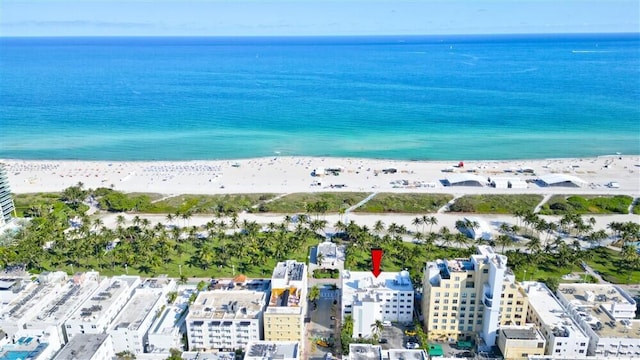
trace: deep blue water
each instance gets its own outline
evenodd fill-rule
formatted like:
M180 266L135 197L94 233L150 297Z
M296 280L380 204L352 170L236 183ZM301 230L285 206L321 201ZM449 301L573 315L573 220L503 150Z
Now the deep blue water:
M291 38L0 38L0 158L43 159L162 160L187 159L221 159L281 155L344 156L404 159L503 159L589 156L615 153L640 154L640 36L636 34L609 35Z

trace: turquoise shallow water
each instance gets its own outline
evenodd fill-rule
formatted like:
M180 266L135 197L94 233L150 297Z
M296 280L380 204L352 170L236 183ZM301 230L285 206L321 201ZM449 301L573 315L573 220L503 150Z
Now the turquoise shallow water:
M281 38L46 38L32 39L0 38L0 158L135 160L221 159L281 155L343 156L406 159L500 159L593 156L618 152L640 154L640 38L636 35L602 35L441 37Z

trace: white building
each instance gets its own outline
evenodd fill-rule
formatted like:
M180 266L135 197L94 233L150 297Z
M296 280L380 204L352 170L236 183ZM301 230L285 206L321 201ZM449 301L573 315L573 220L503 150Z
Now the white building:
M126 351L136 354L140 354L144 352L148 342L148 338L147 334L152 323L160 311L162 306L166 305L166 294L171 290L175 289L175 282L170 279L165 278L161 279L148 279L136 289L133 295L126 305L114 321L112 327L107 331L112 337L115 353Z
M390 349L383 353L384 359L387 360L428 360L428 356L424 350L412 349Z
M383 360L382 350L380 345L362 344L354 344L349 344L349 353L348 360Z
M319 263L317 260L317 265L322 268L337 269L342 267L340 265L344 263L345 257L345 250L344 246L338 245L330 241L324 241L317 246L316 259L320 258Z
M342 279L342 316L351 315L353 320L353 337L371 337L376 329L372 326L376 321L409 322L413 320L414 300L414 289L408 271L394 272L382 272L376 279L371 272L354 272L344 271Z
M189 350L208 350L212 349L221 351L226 350L231 351L244 348L249 342L262 340L263 336L263 312L266 305L267 293L260 291L238 290L215 290L201 292L189 308L189 312L186 319Z
M458 229L462 233L475 240L480 240L480 239L488 241L492 239L492 230L491 226L487 222L480 218L476 217L465 217L463 223L464 221L465 226Z
M273 359L284 360L296 360L301 358L299 346L298 342L289 342L258 341L247 344L244 360L269 360Z
M20 296L16 297L4 310L0 316L0 328L11 337L19 330L26 328L26 324L31 323L33 319L43 307L47 306L57 294L62 292L68 275L63 272L57 272L55 273L48 273L40 276L37 285L31 287L26 291L20 293Z
M527 322L536 324L546 340L546 345L545 354L557 357L569 358L586 356L589 343L589 339L582 329L576 323L547 287L543 283L537 282L523 282L523 286L527 294L529 301L529 308L527 316Z
M75 274L72 279L65 283L61 290L56 293L47 305L37 308L37 314L32 320L25 323L23 332L32 336L39 334L48 335L49 337L48 341L52 347L54 343L63 344L69 340L65 337L64 323L97 288L99 284L99 274L95 272Z
M0 229L10 222L11 222L15 207L13 202L7 174L3 164L0 164Z
M557 294L561 303L589 338L588 356L600 356L610 358L640 358L640 320L634 320L637 303L626 291L617 286L606 284L560 284Z
M110 279L106 279L101 282L99 286L81 306L70 317L65 323L65 331L67 339L71 340L75 335L82 334L97 334L104 333L109 327L120 311L131 297L136 286L140 284L140 277L136 276L118 276Z
M110 335L106 334L78 334L67 344L62 349L52 360L111 360L115 358L115 353Z

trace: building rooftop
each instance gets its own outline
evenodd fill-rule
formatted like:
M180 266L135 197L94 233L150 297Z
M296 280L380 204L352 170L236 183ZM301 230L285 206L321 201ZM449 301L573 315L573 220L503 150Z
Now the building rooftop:
M190 307L188 317L191 319L218 319L222 320L247 319L252 319L257 318L264 308L266 304L266 293L260 291L238 290L215 290L201 292Z
M70 320L77 320L89 318L99 319L123 292L128 292L132 290L131 286L140 279L137 277L132 277L120 276L101 282L99 286L82 305L81 309L75 311L70 318Z
M2 314L2 321L9 321L13 319L16 322L24 318L27 312L33 311L39 307L45 306L53 295L61 288L61 284L40 284L27 291L23 292L20 296L15 299L9 304L6 312Z
M194 352L182 352L181 356L182 360L235 360L236 356L235 352L198 352L192 351Z
M136 291L132 297L127 303L125 307L121 310L114 322L114 330L118 330L120 328L126 328L130 330L138 330L141 325L152 310L155 304L160 300L163 295L162 292L146 291Z
M544 339L538 330L533 326L503 326L499 329L504 335L507 339L514 340L535 340L544 341Z
M349 344L349 360L382 360L382 353L380 345L362 344Z
M389 349L388 352L388 359L391 360L428 360L428 357L424 350L410 349Z
M552 294L550 290L542 283L538 282L527 281L522 283L528 297L530 306L534 309L540 318L541 322L553 333L555 337L580 337L585 338L587 337L559 302Z
M317 253L322 255L327 258L336 258L337 256L338 248L337 244L334 243L330 241L325 241L317 245Z
M41 308L40 312L37 314L36 318L42 322L60 324L66 320L89 295L95 291L98 286L98 282L94 280L86 281L81 284L77 284L72 282L68 282L46 307Z
M283 360L298 359L300 358L298 343L296 342L281 342L259 341L251 342L247 345L244 360L267 360L276 359Z
M342 281L342 296L344 304L351 304L357 301L379 301L379 294L387 292L397 292L399 291L406 292L415 291L409 275L408 271L394 272L382 272L376 279L371 272L356 272L344 271Z
M285 279L289 281L302 281L305 276L306 268L306 264L292 260L288 260L285 262L279 262L274 269L272 279Z
M53 359L54 360L66 360L70 359L79 360L90 360L91 358L105 341L109 341L109 334L78 334L71 339Z
M576 314L602 338L640 338L640 320L632 320L635 315L636 303L630 295L617 286L606 284L560 284L558 290L558 296L566 301L570 309L575 310Z

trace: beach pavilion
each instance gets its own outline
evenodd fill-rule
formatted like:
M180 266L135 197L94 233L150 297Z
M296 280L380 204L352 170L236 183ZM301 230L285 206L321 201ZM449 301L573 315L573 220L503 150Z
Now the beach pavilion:
M572 175L564 174L553 173L540 176L539 179L543 186L552 187L581 187L587 184L587 182L577 177Z
M469 173L462 173L458 174L451 174L446 177L442 182L444 186L469 186L482 187L486 182L487 184L487 179L481 176Z

